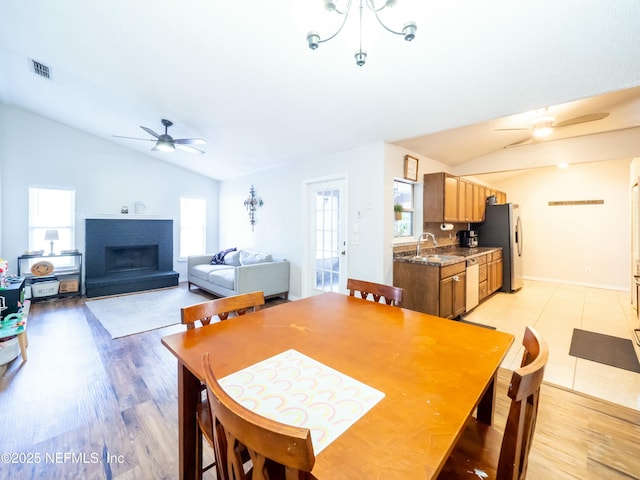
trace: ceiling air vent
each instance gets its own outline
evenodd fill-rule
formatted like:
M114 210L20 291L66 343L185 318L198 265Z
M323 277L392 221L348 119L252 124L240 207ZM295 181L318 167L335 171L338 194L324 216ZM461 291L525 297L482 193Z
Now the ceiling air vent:
M50 71L49 67L41 63L34 60L32 60L34 71L34 73L40 76L45 78L50 79Z

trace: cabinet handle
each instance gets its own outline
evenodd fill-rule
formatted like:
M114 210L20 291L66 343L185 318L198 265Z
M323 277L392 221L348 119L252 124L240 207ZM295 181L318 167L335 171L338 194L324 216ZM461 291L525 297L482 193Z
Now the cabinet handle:
M455 280L457 283L460 279L458 275L454 275L452 278L454 282Z

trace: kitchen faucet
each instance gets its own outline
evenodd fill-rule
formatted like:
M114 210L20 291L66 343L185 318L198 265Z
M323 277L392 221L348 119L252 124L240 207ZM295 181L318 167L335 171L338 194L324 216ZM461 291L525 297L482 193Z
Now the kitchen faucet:
M416 252L416 256L420 256L420 243L422 239L426 237L427 240L430 236L432 238L433 242L433 246L436 247L438 246L438 243L433 233L427 232L423 232L419 237L417 243Z

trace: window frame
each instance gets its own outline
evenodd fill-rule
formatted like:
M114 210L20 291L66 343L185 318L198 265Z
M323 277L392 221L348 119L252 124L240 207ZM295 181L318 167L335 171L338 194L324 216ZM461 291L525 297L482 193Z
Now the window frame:
M55 249L59 254L61 250L71 250L76 248L76 213L75 204L76 190L72 188L54 187L28 186L28 239L29 251L38 251L43 249L46 255L50 250L50 246L49 241L44 240L44 232L47 230L58 230L59 240L55 240ZM39 197L48 195L44 192L65 192L69 195L65 202L69 206L68 217L61 222L57 221L47 220L46 213L41 215L40 211L52 206L50 200L41 201ZM53 206L59 209L65 205ZM59 214L57 220L61 220Z
M179 258L184 260L189 256L202 254L206 254L207 236L207 203L206 199L197 197L180 197L180 206L179 245ZM184 235L187 235L187 228L191 235L194 230L200 230L202 252L187 252L183 250L183 245L187 244L184 240ZM200 223L197 222L193 224L185 225L185 217L183 214L183 208L188 208L187 202L195 202L199 203L202 211L200 219Z
M398 235L398 222L405 220L393 220L393 243L401 243L415 240L415 232L417 212L416 205L416 182L410 181L404 179L394 178L393 183L393 190L394 206L396 196L397 184L402 184L410 186L411 196L411 207L407 207L403 206L402 213L410 215L409 223L410 227L410 235Z

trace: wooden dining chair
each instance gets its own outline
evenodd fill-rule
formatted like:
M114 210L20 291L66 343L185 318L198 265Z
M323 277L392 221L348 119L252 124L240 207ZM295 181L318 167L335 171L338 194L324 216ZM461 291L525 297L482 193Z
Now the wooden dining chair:
M385 303L389 305L401 306L404 292L403 288L381 284L349 278L347 281L347 287L350 296L355 296L355 292L359 292L362 299L368 299L370 294L375 302L379 302L382 297Z
M181 323L186 325L188 330L196 328L197 321L204 325L209 325L216 316L222 321L227 320L230 314L243 315L248 312L258 310L265 303L263 291L249 293L216 299L188 306L181 308ZM201 479L204 472L215 466L216 462L203 466L203 436L213 449L213 438L210 434L211 426L210 410L205 397L197 406L196 414L198 429L196 448L197 464L197 478ZM203 383L202 390L206 389Z
M508 392L511 401L511 405L503 434L492 427L472 418L468 424L438 478L440 480L473 479L524 480L527 472L528 456L533 438L536 422L540 389L549 352L546 343L533 328L527 326L523 340L525 351L520 368L513 372Z
M210 413L216 427L211 433L214 439L214 445L218 467L218 480L302 480L314 478L309 474L315 462L315 456L309 429L287 425L265 417L245 407L228 395L218 382L211 366L210 353L203 353L202 361ZM246 471L242 453L245 449L251 458L251 468Z
M181 308L181 323L186 325L188 330L195 328L198 321L203 325L209 325L214 317L218 317L222 321L227 319L231 313L242 315L250 311L257 311L265 303L263 291L257 291L255 292L220 298L188 306Z

